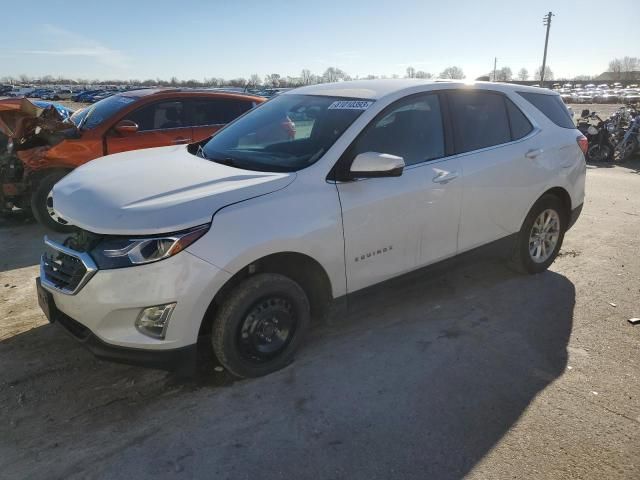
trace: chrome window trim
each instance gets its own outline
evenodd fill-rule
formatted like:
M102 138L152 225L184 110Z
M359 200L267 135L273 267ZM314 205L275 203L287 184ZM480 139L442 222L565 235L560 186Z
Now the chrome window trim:
M54 283L47 279L44 268L45 258L43 253L40 260L40 277L43 287L50 291L61 293L67 295L74 295L78 293L95 274L99 269L89 254L85 252L78 252L54 241L45 236L44 243L51 248L67 255L78 259L84 265L86 272L74 290L57 287Z

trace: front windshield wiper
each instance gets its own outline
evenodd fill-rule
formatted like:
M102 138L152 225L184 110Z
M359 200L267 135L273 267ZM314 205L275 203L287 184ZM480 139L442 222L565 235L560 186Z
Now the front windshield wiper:
M227 158L219 159L209 159L217 163L223 164L225 165L234 167L239 168L236 163L235 160L229 157L225 157Z

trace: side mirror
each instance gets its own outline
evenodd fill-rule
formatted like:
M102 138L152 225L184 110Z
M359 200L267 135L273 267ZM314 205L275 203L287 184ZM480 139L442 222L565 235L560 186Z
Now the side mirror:
M114 130L118 133L122 135L126 135L133 134L137 132L139 128L137 124L130 120L123 120L115 125Z
M581 113L581 118L585 118L589 117L590 113L589 109L583 109Z
M357 155L353 161L350 170L350 177L354 179L359 178L394 177L401 176L405 165L404 159L401 157L383 153L373 152L366 152Z

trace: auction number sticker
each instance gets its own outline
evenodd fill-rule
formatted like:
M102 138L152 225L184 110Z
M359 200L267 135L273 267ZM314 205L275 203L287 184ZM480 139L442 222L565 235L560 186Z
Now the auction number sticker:
M329 106L328 109L336 109L357 110L365 110L374 102L368 101L348 101L336 101Z

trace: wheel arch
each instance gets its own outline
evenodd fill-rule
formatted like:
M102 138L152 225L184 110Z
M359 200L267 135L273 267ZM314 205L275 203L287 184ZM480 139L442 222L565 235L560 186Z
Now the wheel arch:
M524 213L522 217L520 222L520 226L522 226L532 208L540 199L546 195L551 195L555 196L560 199L565 208L564 212L567 220L571 217L572 206L572 202L571 197L568 191L564 187L558 186L548 188L544 191L530 204L528 209Z
M553 195L560 199L564 206L565 210L566 219L569 219L571 216L572 206L572 202L571 197L569 193L565 188L561 187L554 187L545 191L536 201L537 202L541 198L546 195Z
M278 273L290 278L299 284L307 295L310 304L312 321L322 320L328 314L330 305L333 298L331 280L325 269L319 262L308 255L298 252L286 251L270 254L252 261L239 270L217 291L208 308L201 323L198 336L208 335L211 331L212 322L218 309L230 291L247 278L258 273Z

